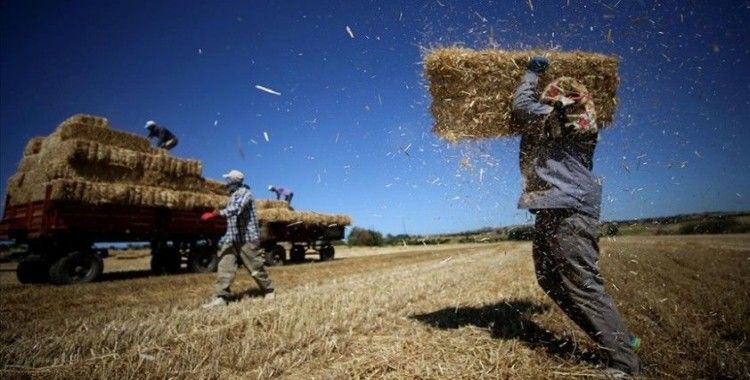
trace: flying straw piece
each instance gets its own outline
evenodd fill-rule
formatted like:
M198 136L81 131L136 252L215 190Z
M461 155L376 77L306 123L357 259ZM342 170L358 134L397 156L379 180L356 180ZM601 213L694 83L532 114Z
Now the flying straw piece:
M263 134L264 138L266 142L269 142L269 137L268 133L264 131Z
M347 24L346 29L347 33L349 34L350 38L354 39L355 38L353 33L350 27Z
M279 96L282 94L269 88L259 85L255 85L255 88L262 91L275 95Z

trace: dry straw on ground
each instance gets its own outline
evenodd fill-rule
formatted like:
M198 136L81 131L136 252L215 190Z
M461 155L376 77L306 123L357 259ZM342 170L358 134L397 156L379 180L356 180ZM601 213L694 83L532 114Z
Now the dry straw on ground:
M64 287L5 285L0 293L0 378L148 378L435 379L540 379L605 378L603 372L593 366L588 354L596 348L592 341L573 325L536 284L530 243L506 243L343 259L312 265L292 265L268 269L278 293L273 303L250 296L223 309L206 311L199 306L210 297L216 274L188 274L173 276L147 276L143 271L149 264L146 256L140 268L132 268L133 260L106 259L105 269L125 265L130 271L105 273L103 282ZM716 238L624 237L602 242L601 265L606 286L631 330L643 338L640 354L648 379L750 378L750 333L748 235ZM240 271L233 291L260 294L249 274Z
M536 55L546 55L551 63L548 70L540 77L539 91L551 81L564 75L575 78L585 85L591 93L597 109L597 120L601 127L605 127L612 122L617 101L616 96L619 81L618 70L619 61L616 57L584 52L565 52L534 50L524 51L482 50L478 51L462 48L440 48L429 51L424 58L424 68L432 97L431 111L435 122L433 131L441 137L450 141L511 136L520 133L520 126L511 115L513 94L525 71L529 58Z

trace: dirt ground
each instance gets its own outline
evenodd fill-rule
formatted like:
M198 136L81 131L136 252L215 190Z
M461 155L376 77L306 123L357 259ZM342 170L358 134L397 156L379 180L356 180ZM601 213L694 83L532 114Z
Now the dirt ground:
M149 275L148 252L131 252L106 259L103 282L65 287L17 284L10 265L0 267L0 378L298 378L302 379L353 378L601 378L593 343L561 313L535 283L530 243L505 242L496 244L350 249L337 247L336 261L317 262L269 268L279 294L275 301L262 301L249 275L240 272L235 286L239 300L220 310L203 311L199 306L211 296L214 274ZM644 342L639 353L649 378L750 378L750 296L750 235L629 237L602 239L601 265L607 286L629 326Z

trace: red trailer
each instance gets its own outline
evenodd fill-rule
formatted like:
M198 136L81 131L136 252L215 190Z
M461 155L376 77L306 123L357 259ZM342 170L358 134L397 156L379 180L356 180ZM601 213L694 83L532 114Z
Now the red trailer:
M4 214L0 226L0 240L12 240L28 246L28 250L20 261L16 272L20 283L51 282L55 284L68 284L95 281L103 272L103 262L100 252L94 248L94 244L100 242L151 242L151 270L158 274L179 272L185 261L189 270L196 272L210 272L216 269L218 243L226 228L225 220L221 218L208 221L200 221L200 214L209 210L178 210L163 208L118 205L69 203L50 200L50 187L47 187L45 200L18 205L10 206L10 199L6 198ZM344 238L344 226L314 226L302 224L261 223L261 247L265 249L267 264L279 265L287 260L286 251L278 242L291 242L292 249L290 253L292 261L303 261L306 253L310 249L316 250L322 260L333 259L334 249L330 242Z

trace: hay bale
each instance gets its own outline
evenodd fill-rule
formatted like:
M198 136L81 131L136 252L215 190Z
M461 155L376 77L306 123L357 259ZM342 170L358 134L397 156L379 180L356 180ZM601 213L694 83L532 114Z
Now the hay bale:
M87 124L77 123L63 123L45 140L49 140L51 137L56 136L63 140L78 139L94 141L99 143L141 152L151 152L150 141L145 137L109 128L97 128Z
M227 195L227 188L223 182L207 179L204 184L204 190L209 193L221 195Z
M292 224L301 223L307 225L316 225L329 226L338 225L343 226L351 224L351 220L348 216L342 215L331 215L312 212L297 212L282 208L267 208L265 209L259 209L257 213L259 221L264 222L283 223Z
M276 208L285 209L289 209L289 205L286 201L276 200L265 199L255 200L256 207L258 210L263 209L269 209Z
M603 128L612 122L617 102L616 95L619 82L618 70L619 60L613 56L575 51L567 52L533 50L525 51L507 51L490 49L478 51L462 48L443 48L430 51L424 58L424 67L432 98L431 111L435 121L433 131L442 138L451 141L467 139L502 137L518 134L522 127L511 115L513 94L526 68L529 57L546 54L552 64L540 78L539 89L543 89L550 81L562 76L574 77L585 85L591 93L597 109L597 119Z
M93 127L109 128L110 124L107 118L102 117L93 115L80 113L81 114L76 114L63 121L60 125L77 124Z
M169 208L189 210L196 209L210 209L219 208L226 204L226 197L195 192L174 190L156 187L118 184L60 179L49 181L51 188L51 199L57 201L81 203L96 205L111 204ZM34 200L41 200L44 196L44 190L41 190L41 198L38 191L33 194ZM38 188L44 189L44 185Z
M39 164L39 160L40 156L37 152L37 154L31 154L33 155L24 156L19 163L17 168L17 172L26 172L35 169Z
M41 136L37 136L39 137L34 137L30 139L26 145L23 153L24 157L33 155L39 153L40 150L45 137Z
M56 136L47 139L41 152L35 155L25 157L19 165L19 171L26 171L40 167L49 172L49 179L64 178L95 181L117 182L155 186L159 185L170 188L198 191L203 189L204 180L200 175L202 170L200 161L180 159L165 155L152 155L140 152L81 139L61 140Z

